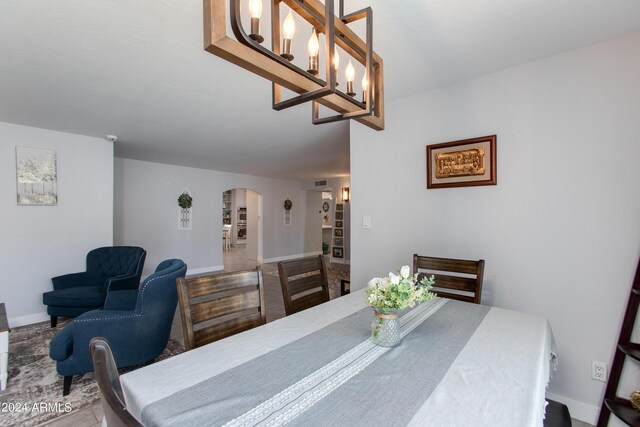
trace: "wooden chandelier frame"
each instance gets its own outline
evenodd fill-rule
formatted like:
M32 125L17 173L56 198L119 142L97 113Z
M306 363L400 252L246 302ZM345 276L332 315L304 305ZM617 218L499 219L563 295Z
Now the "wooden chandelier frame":
M310 101L312 102L312 118L314 125L348 119L353 119L375 130L384 130L384 106L383 61L373 50L372 11L370 7L344 16L342 0L340 2L340 17L335 16L333 1L329 1L325 4L318 0L271 0L272 51L263 47L248 36L243 28L240 16L240 0L229 0L228 16L226 0L204 0L204 49L209 52L273 82L273 108L279 110ZM284 3L316 29L317 33L325 33L326 71L327 81L318 78L280 57L280 20L279 3ZM365 66L369 86L366 102L360 102L336 89L336 71L330 58L334 56L336 44L357 61ZM346 24L366 18L366 42L357 36ZM319 104L335 111L337 115L326 117L319 117ZM282 100L281 86L299 94L291 99ZM229 19L235 38L226 33L226 20Z

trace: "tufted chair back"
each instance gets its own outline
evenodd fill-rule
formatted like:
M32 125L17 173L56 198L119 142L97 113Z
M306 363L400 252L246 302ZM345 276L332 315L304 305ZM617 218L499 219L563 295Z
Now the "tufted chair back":
M114 246L112 247L103 247L92 250L87 254L86 263L86 270L91 282L96 285L101 285L106 286L106 280L112 277L121 276L137 276L137 281L139 282L142 272L146 255L146 251L140 247L130 246Z
M174 316L178 301L176 281L178 277L185 277L187 266L182 260L176 259L161 261L154 273L148 277L141 284L137 296L135 311L138 315L141 315L138 327L140 331L146 331L141 339L145 340L145 346L138 351L154 357L162 352L166 346L169 337Z

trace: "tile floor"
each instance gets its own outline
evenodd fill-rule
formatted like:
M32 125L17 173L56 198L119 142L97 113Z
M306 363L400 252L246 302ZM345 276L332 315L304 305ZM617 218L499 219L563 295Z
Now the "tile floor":
M264 288L267 323L285 316L284 306L279 279L278 277L265 273L277 271L277 263L261 264L264 274ZM103 416L102 405L98 402L91 406L52 421L43 425L49 427L100 427ZM224 252L224 271L234 271L256 267L259 263L255 260L247 259L245 248L234 248ZM179 308L174 318L171 334L171 338L184 344ZM572 419L572 427L594 427L590 424ZM332 299L339 297L339 290L330 289Z

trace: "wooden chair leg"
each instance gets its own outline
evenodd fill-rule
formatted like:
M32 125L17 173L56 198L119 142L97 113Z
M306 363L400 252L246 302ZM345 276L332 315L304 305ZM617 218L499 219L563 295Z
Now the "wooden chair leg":
M74 376L65 376L63 382L63 396L67 396L70 392L71 385L73 377Z
M53 328L57 326L57 324L58 316L51 316L50 323L51 321L51 327Z

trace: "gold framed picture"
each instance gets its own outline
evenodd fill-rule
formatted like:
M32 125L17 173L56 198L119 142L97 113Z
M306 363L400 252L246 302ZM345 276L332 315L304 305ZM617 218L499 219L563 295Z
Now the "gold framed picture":
M426 146L427 189L489 185L497 185L496 166L496 135L481 137L436 144Z

